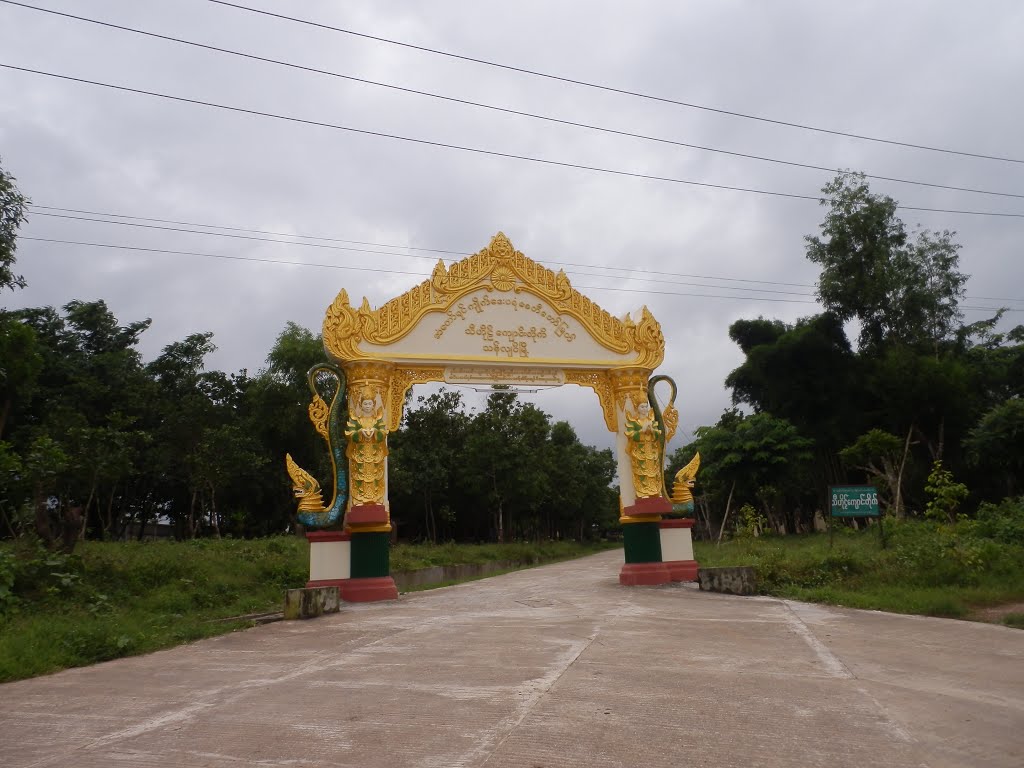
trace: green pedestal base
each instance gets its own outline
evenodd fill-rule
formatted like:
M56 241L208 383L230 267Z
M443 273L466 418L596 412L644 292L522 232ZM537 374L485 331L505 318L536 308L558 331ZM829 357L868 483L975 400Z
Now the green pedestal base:
M394 599L398 597L397 588L390 574L389 559L390 534L386 532L361 532L352 531L351 536L351 567L350 578L340 585L342 599L351 602L365 602Z
M625 560L626 564L660 562L662 558L659 523L654 521L649 523L631 523L623 526L623 534L625 554Z
M669 568L662 560L660 528L658 521L648 523L630 523L623 526L623 532L625 556L625 563L620 572L619 583L628 586L649 586L669 583L671 579Z
M351 578L366 578L385 577L390 575L389 562L389 556L390 534L386 532L372 532L362 533L353 531L351 535Z

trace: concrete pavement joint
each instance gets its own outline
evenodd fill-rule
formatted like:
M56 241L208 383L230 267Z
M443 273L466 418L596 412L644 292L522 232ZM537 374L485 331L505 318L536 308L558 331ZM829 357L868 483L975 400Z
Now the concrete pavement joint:
M478 765L482 768L516 729L526 718L540 700L545 696L564 674L590 646L602 630L598 627L586 641L577 645L566 654L557 666L539 680L530 681L530 686L534 689L530 696L521 701L516 712L498 723L494 731L505 731L489 751L483 762ZM458 768L469 765L465 759L472 759L487 750L487 746L480 745L457 764Z
M491 749L480 766L484 766L526 718L539 702L568 670L577 662L580 657L596 640L602 631L599 625L592 633L567 656L559 666L540 679L540 686L536 685L537 681L531 681L533 689L532 694L521 702L517 711L498 724L494 730L505 730L504 734ZM619 619L631 606L621 601L615 609L607 612L605 616L611 616L613 622ZM459 768L468 764L464 761L471 759L487 750L487 746L481 745L474 750L458 764Z
M803 639L833 677L849 679L856 679L856 675L816 637L795 611L789 601L781 600L780 602L786 609L785 615L787 624L792 631Z

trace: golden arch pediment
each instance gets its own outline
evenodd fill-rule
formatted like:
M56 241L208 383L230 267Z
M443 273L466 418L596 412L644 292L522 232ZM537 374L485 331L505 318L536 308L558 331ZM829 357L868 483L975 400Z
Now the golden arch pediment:
M488 365L577 368L632 368L655 369L663 362L665 342L661 327L645 305L637 318L616 318L573 288L564 271L553 272L515 249L504 233L497 233L486 248L446 268L440 260L429 279L374 310L365 297L357 310L350 304L347 292L342 289L327 311L323 327L324 345L329 355L340 363L372 360L414 364L430 361L435 365Z

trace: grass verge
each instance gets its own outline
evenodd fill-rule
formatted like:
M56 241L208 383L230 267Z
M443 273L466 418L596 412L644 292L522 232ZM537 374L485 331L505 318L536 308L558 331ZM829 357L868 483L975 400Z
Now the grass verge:
M954 526L923 522L886 523L889 534L887 549L881 549L876 530L855 532L848 529L836 534L831 546L827 534L736 539L719 546L700 542L695 544L696 557L702 566L752 565L758 568L759 589L765 594L808 601L902 613L961 618L968 617L974 608L1018 601L1024 598L1024 545L981 537L968 521Z
M0 542L0 681L10 681L120 657L144 653L251 626L251 621L222 622L216 620L280 608L283 590L304 585L308 577L308 545L297 537L277 537L259 540L208 539L185 542L83 542L72 557L44 551L31 541ZM538 544L432 545L399 545L392 550L392 571L409 570L432 566L505 560L533 564L577 557L603 549L609 545L548 542Z

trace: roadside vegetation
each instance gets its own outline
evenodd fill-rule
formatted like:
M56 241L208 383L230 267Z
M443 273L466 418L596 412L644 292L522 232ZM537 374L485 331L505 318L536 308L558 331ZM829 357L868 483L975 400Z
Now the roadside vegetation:
M757 568L760 591L764 594L851 607L956 618L972 618L978 608L1024 601L1024 498L982 505L975 518L963 517L953 523L931 520L885 520L886 549L881 549L877 524L860 530L838 523L831 540L826 533L782 536L769 534L754 536L752 530L740 527L732 540L719 545L698 541L695 554L701 566L753 565ZM1008 613L1001 621L1009 626L1024 627L1020 613Z
M72 555L48 550L31 538L0 543L0 682L160 649L252 625L252 619L224 619L280 610L283 590L304 585L308 577L308 546L305 540L290 535L256 540L210 539L142 542L83 542ZM599 543L548 542L495 544L398 545L392 552L392 572L444 565L501 561L532 565L581 556L608 547Z

